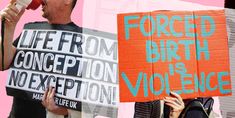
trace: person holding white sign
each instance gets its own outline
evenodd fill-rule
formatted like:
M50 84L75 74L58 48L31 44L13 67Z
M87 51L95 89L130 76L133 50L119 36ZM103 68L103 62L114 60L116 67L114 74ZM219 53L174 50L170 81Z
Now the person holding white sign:
M56 105L52 106L47 102L50 102L46 100L51 97L45 96L42 103L37 101L33 101L19 97L14 96L12 108L9 118L61 118L68 117L68 111L66 108L60 107ZM24 11L24 7L23 10L18 10L15 4L16 4L16 0L11 0L10 4L4 9L1 12L0 16L5 18L5 28L4 39L0 39L0 44L4 40L4 53L2 54L3 50L0 50L0 62L5 61L3 62L5 63L0 63L0 70L2 71L8 69L13 62L17 53L17 47L19 40L20 37L13 42L14 31L19 20L23 14L25 10ZM79 27L72 22L71 19L71 14L73 9L76 4L77 0L43 0L42 6L42 10L43 12L42 16L47 19L47 22L42 22L28 23L31 24L44 24L59 28L67 26L74 27L74 29L78 29ZM33 96L38 100L42 99L42 96ZM49 94L50 96L52 88L51 90L50 88L48 92L47 90L45 95ZM37 80L32 80L30 87ZM45 86L41 87L41 88L45 90ZM46 111L48 111L48 114L46 114ZM54 99L54 93L53 95L52 93L53 97ZM21 94L21 92L17 93ZM20 77L23 78L23 76Z

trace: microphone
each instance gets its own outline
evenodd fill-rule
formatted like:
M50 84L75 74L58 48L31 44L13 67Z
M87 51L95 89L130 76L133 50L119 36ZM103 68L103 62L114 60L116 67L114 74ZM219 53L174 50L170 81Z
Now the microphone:
M21 11L23 7L26 7L26 9L30 9L35 10L42 4L42 0L17 0L16 3L16 5L15 5L18 10Z

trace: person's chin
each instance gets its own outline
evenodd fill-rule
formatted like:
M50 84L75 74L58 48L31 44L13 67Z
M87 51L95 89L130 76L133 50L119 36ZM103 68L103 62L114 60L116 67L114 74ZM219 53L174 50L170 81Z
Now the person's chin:
M43 16L41 17L46 18L44 14L41 15Z
M42 15L42 17L47 18L47 16L44 12Z

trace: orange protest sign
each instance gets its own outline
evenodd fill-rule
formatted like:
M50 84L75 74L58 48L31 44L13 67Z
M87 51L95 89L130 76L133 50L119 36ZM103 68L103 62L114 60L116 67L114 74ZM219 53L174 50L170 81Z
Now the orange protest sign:
M229 61L227 35L225 18L223 10L212 10L208 11L159 11L140 13L127 13L118 15L118 32L119 66L120 94L120 102L141 102L161 99L169 94L170 90L176 92L182 96L182 98L188 98L212 96L222 96L231 94L231 86L229 70Z

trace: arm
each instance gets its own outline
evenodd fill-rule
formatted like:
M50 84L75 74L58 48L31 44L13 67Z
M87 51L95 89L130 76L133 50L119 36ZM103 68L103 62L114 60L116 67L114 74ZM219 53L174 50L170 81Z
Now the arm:
M50 87L50 88L46 90L43 96L42 101L43 106L49 111L58 115L67 115L68 113L67 109L62 107L60 107L56 105L54 100L55 92L55 88Z
M0 70L4 70L8 68L9 68L10 65L13 59L16 52L16 48L12 45L13 39L15 28L19 20L23 14L24 12L24 10L23 10L20 12L18 11L13 2L12 0L11 3L4 9L0 12L1 19L2 21L2 17L3 18L7 19L5 20L4 37L4 68L2 68L2 59L3 55L2 52L2 48L0 45ZM2 40L0 37L0 44L2 44Z
M169 118L178 118L183 110L185 106L183 101L180 95L176 94L178 93L171 92L170 95L172 96L168 97L165 97L164 100L165 104L171 107L170 110Z

